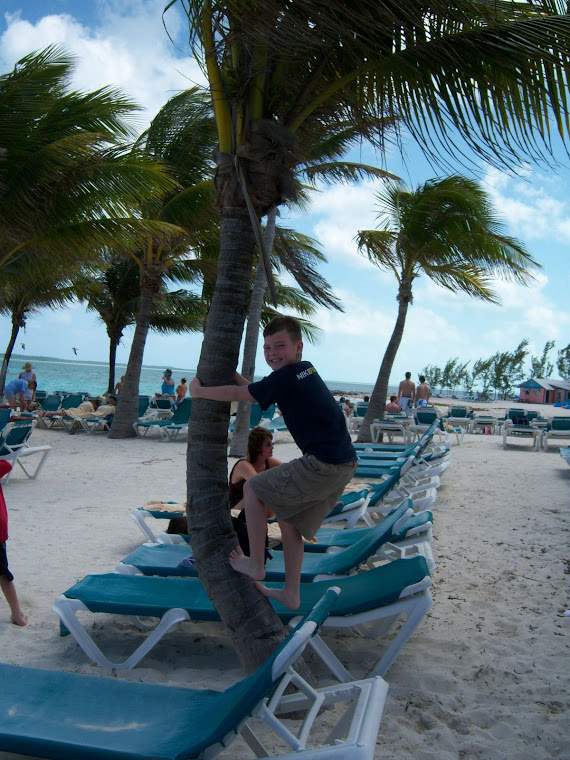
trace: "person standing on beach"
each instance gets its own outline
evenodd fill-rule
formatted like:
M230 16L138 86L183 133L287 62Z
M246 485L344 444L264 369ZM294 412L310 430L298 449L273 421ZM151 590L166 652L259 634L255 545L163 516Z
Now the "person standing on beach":
M125 379L125 376L123 375L120 380L121 381L117 382L114 388L113 392L119 395L121 394Z
M182 378L180 383L176 389L176 404L180 404L182 400L186 397L188 391L188 387L186 383L186 378Z
M411 416L411 414L415 396L415 385L413 381L411 381L411 372L405 372L405 380L400 382L398 392L398 403L401 411L405 413L407 416Z
M237 372L235 385L203 387L198 378L191 380L190 389L191 398L203 398L218 401L242 401L257 402L265 410L274 402L279 406L286 424L303 456L277 467L266 470L251 477L244 483L244 504L250 547L250 556L246 556L238 545L231 553L229 560L233 569L256 579L259 590L266 596L275 598L290 609L296 609L300 603L300 579L303 556L303 538L311 540L327 515L332 509L356 470L356 453L349 436L343 412L311 363L302 359L301 326L297 320L287 315L273 318L264 330L264 356L273 373L258 382L251 383ZM259 583L265 576L264 556L268 509L275 513L281 530L286 572L284 588L270 589Z
M428 405L431 392L431 389L429 385L427 385L425 376L421 375L419 377L420 383L417 388L415 397L416 399L416 408L425 407Z
M30 362L26 362L23 366L18 378L28 381L28 387L24 393L24 399L26 403L26 408L20 411L27 411L34 400L35 402L35 393L37 386L37 379L35 373L32 371L35 369ZM30 380L32 384L30 388Z
M8 567L8 563L6 549L6 544L8 537L8 522L7 509L1 485L0 486L0 586L10 608L11 614L10 621L16 625L21 626L25 626L27 621L20 607L14 583L14 578ZM11 471L12 467L11 463L4 460L0 460L0 479Z

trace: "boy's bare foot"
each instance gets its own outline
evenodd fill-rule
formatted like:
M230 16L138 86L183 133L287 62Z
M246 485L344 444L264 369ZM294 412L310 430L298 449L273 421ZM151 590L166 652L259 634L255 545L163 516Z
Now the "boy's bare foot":
M11 622L16 625L19 626L26 626L27 622L27 620L23 614L19 613L20 614L12 614L10 618Z
M263 563L260 568L256 566L251 562L251 558L244 554L240 546L237 546L230 554L229 561L232 568L236 571L249 576L255 580L263 580L265 576L265 569Z
M275 599L288 608L294 610L298 608L300 604L300 598L299 593L290 592L285 590L285 588L269 588L258 582L255 584L259 590L264 596Z

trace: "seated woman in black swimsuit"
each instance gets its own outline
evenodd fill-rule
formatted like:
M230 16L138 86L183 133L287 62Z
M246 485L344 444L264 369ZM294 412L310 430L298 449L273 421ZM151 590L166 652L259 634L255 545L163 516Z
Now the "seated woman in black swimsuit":
M262 471L281 465L281 461L272 456L274 447L271 431L259 426L252 429L248 437L247 456L239 460L232 469L229 479L229 503L231 509L241 509L243 505L243 489L245 481L254 475Z
M259 426L251 430L248 438L247 451L247 456L237 461L231 471L229 478L229 505L231 510L241 510L237 517L232 517L233 525L244 553L248 554L249 546L247 530L245 523L245 514L242 509L243 505L243 489L245 481L261 471L281 465L281 461L272 456L274 445L271 431ZM178 533L187 533L186 517L177 517L172 519L166 532L171 534ZM268 517L273 517L272 513L268 511Z

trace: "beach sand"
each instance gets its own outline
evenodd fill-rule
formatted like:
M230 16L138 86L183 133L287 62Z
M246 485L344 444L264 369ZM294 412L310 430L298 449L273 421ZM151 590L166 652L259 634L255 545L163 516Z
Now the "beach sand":
M389 691L375 755L378 760L453 760L460 758L535 760L570 757L568 627L561 615L570 605L568 543L569 533L570 469L558 454L558 446L536 453L525 439L502 448L502 438L485 435L466 435L462 446L452 445L452 464L443 475L434 513L434 552L439 565L433 575L434 606L387 675ZM22 606L30 622L25 629L10 624L7 603L0 598L0 661L106 677L112 672L90 664L71 636L60 638L57 618L50 608L57 595L88 573L111 572L117 561L143 541L142 534L127 514L150 500L185 501L185 439L170 443L149 438L123 441L111 440L104 436L36 430L31 442L52 444L52 452L38 481L28 481L17 468L4 491L9 510L8 556ZM132 671L118 673L119 679L222 689L244 676L220 625L190 623L171 633ZM143 637L126 619L90 615L91 631L106 653L126 656ZM356 677L362 677L378 658L376 641L324 634L335 639L332 647ZM281 434L274 455L285 461L296 455L297 447ZM220 756L237 760L251 756L240 739ZM0 752L1 760L18 757Z

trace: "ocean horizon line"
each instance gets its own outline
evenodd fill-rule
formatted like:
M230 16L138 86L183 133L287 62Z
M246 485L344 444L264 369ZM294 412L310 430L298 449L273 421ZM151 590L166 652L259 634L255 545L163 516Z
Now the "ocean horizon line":
M104 375L108 374L109 363L97 360L73 358L64 359L39 355L13 353L10 358L9 372L20 371L20 363L28 362L44 365L38 368L38 389L52 392L58 390L68 391L73 390L85 390L97 395L103 393L103 390L94 390L95 384L100 388ZM347 380L329 380L322 378L330 391L338 391L339 393L370 394L374 386L373 382L363 382ZM156 371L162 375L165 369L163 365L145 364L141 368L140 393L152 395L159 390L160 378L151 379L150 374ZM188 375L188 380L196 374L196 368L171 366L174 375ZM119 379L127 364L120 362L116 362L115 382ZM67 364L66 376L62 378L58 376L57 368ZM96 378L89 376L89 369L97 369ZM262 379L265 375L256 373L254 377L256 381ZM44 375L45 384L50 383L50 388L42 385L42 375ZM390 386L389 393L396 391ZM0 356L4 359L5 351ZM73 383L79 383L74 388ZM150 385L154 389L149 391ZM55 387L51 387L55 382Z

